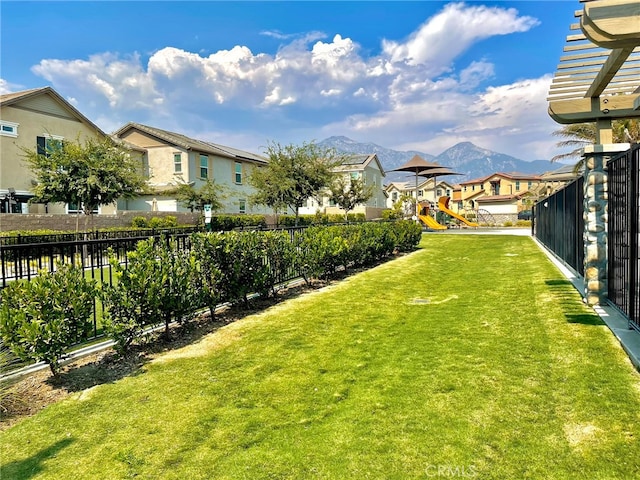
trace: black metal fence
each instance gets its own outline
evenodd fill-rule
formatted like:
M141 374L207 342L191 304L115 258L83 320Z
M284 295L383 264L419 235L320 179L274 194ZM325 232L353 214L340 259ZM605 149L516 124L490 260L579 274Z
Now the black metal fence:
M112 284L113 277L110 258L115 258L120 263L126 265L128 261L127 252L135 250L138 242L150 238L175 240L176 248L186 250L191 248L191 232L177 232L170 229L154 231L152 235L150 231L136 231L139 236L120 236L120 238L104 238L45 243L17 243L5 245L0 244L0 290L12 281L29 280L44 271L49 272L55 271L59 264L74 264L82 267L87 277L97 280L99 284ZM101 303L96 301L94 307L92 332L81 341L91 340L102 336L101 319L104 313ZM285 272L277 272L277 283L283 283L302 276L298 268L292 267ZM293 227L280 230L287 232L292 243L296 238L295 233L307 227Z
M608 241L608 300L627 316L631 327L640 330L640 251L639 247L640 239L640 145L635 145L632 149L617 156L608 163L609 204Z
M581 177L534 205L533 228L535 237L566 264L579 274L584 276L584 243L583 239L584 223L583 213L584 209L583 199L584 195L583 191L584 179Z
M0 236L0 245L32 244L33 243L51 243L96 240L102 240L126 238L144 238L155 236L161 232L168 235L194 233L200 231L204 231L204 226L183 226L179 227L155 228L128 230L100 230L72 233L60 233L40 234L26 235L28 234L8 235Z

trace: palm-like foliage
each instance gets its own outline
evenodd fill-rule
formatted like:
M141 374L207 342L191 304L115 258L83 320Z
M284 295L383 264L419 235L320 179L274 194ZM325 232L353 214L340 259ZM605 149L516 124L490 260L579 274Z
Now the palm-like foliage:
M554 136L562 137L565 139L556 143L556 147L571 147L572 151L565 153L556 155L551 160L552 162L562 160L579 157L583 147L595 143L596 139L596 127L595 123L580 123L576 124L565 125L561 128L553 132ZM613 133L613 141L616 143L636 143L640 141L640 120L634 119L615 120L612 125ZM578 162L578 167L582 162Z

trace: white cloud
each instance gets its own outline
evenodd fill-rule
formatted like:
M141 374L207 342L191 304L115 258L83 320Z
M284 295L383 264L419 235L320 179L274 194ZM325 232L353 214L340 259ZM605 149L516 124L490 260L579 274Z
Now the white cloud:
M513 8L505 9L498 7L476 6L469 6L462 3L450 3L444 7L442 11L428 20L403 43L387 40L383 40L383 49L393 62L404 62L410 65L430 64L433 71L440 73L447 68L452 60L478 40L494 36L526 31L539 23L532 17L518 16L518 12Z
M206 56L169 46L152 53L146 61L137 53L128 56L105 53L93 55L85 60L44 59L32 69L59 90L73 95L79 108L105 130L110 131L131 120L184 132L226 132L229 138L239 138L239 131L246 131L248 122L254 122L253 129L263 128L262 137L296 141L295 134L321 140L321 135L348 135L394 148L405 146L438 154L437 146L468 140L490 149L495 141L497 150L510 153L496 143L523 138L524 132L540 134L547 128L545 100L549 78L526 80L513 84L487 88L479 93L473 93L494 76L494 64L484 59L477 59L455 70L453 61L477 42L487 37L526 31L537 24L537 19L518 15L516 9L452 3L424 23L404 41L383 40L380 55L366 57L357 41L336 33L329 41L321 31L291 35L273 31L261 33L284 42L275 54L256 53L241 44Z
M22 90L22 87L19 85L11 83L4 79L0 78L0 95L3 94L11 93L17 91Z

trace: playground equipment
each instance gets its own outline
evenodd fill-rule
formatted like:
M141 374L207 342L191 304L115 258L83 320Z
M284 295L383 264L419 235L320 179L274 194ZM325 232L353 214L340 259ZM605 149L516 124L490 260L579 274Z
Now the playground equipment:
M478 222L491 226L495 226L497 223L493 215L488 211L484 209L478 209L477 212L477 218Z
M446 230L447 228L446 226L439 223L429 214L429 202L420 202L418 205L418 219L423 223L429 228L433 230Z
M464 217L454 212L448 208L450 197L446 196L439 197L438 206L439 210L454 218L455 218L470 227L478 227L479 225L478 223L472 222L468 220Z

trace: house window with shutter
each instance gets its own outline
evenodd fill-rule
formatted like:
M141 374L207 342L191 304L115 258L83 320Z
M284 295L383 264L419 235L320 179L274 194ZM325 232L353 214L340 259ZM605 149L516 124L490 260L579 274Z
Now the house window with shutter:
M239 162L235 162L235 165L234 180L236 184L242 184L242 164Z
M42 155L48 156L54 151L61 148L64 137L55 135L44 134L43 136L37 136L37 154Z

